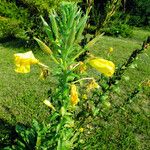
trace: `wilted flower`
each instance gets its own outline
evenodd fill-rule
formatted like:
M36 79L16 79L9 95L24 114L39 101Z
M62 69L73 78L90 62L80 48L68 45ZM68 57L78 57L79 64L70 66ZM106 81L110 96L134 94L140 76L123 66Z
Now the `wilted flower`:
M145 80L147 81L144 81L141 85L148 87L150 87L150 80Z
M105 74L107 77L108 75L108 77L113 75L115 71L115 66L113 62L100 58L93 58L89 60L88 63L90 65L94 68L100 72Z
M79 69L80 73L84 73L86 70L87 69L86 65L82 62L80 62L79 67Z
M39 62L34 56L32 52L33 51L29 51L25 53L20 53L14 54L16 67L17 67L15 70L16 72L21 73L26 73L30 72L30 65L33 64L37 64Z
M93 89L94 89L101 87L97 84L99 83L96 83L95 79L90 80L92 81L87 85L87 91L89 91Z
M46 68L41 68L41 70L40 79L45 80L49 74L49 70Z
M75 84L72 84L71 87L71 103L74 107L75 104L76 106L79 101L78 95L77 88Z

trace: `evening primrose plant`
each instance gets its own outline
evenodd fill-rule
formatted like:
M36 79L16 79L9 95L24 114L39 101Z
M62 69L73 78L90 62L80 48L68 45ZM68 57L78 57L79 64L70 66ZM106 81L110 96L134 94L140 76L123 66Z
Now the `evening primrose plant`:
M34 56L33 52L31 51L24 53L18 53L14 55L16 67L15 71L18 73L30 73L30 65L38 65L41 71L40 76L41 79L46 79L49 74L49 69L51 72L51 76L56 76L58 80L57 86L56 88L52 88L50 96L43 101L43 104L47 105L50 108L49 123L43 123L41 126L35 119L33 122L33 129L27 131L17 128L17 132L22 136L22 140L17 140L17 145L12 148L33 149L45 149L70 150L76 148L80 143L80 135L83 134L84 130L82 123L85 117L90 114L94 116L98 114L99 109L97 109L95 105L99 103L94 100L94 91L101 91L101 88L94 77L91 77L88 73L88 68L92 68L99 72L99 78L103 75L107 78L112 77L115 71L115 67L114 63L108 60L101 58L96 57L91 54L87 52L98 40L101 35L97 36L86 44L82 46L82 41L84 37L83 32L87 22L90 9L90 7L84 15L83 13L76 3L64 2L60 4L60 8L58 11L52 10L50 16L49 14L50 21L48 24L41 15L41 19L43 23L44 29L49 39L49 46L36 37L34 37L38 44L45 54L49 55L50 60L55 64L56 68L50 68L48 64L44 64ZM77 61L79 57L84 54L86 55L84 61ZM89 104L91 107L90 109Z

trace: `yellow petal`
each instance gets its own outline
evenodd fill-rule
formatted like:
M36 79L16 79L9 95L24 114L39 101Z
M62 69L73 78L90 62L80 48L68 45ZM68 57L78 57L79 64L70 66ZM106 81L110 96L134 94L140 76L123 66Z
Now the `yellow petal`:
M30 65L23 65L21 66L16 68L15 71L18 73L29 73L30 71Z
M102 73L109 77L113 75L115 71L115 66L113 62L103 59L99 58L93 58L89 60L88 63L90 65L97 70Z
M32 52L33 51L31 51L24 53L20 53L14 54L15 58L15 63L18 64L29 64L27 65L31 64L35 64L39 62L34 56Z

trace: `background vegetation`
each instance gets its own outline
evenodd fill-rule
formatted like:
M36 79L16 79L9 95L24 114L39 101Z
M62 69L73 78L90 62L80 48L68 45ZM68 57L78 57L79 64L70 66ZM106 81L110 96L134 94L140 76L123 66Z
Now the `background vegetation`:
M21 39L26 41L29 46L30 44L30 47L33 43L33 38L34 36L38 36L42 38L43 39L44 38L43 33L44 35L42 28L42 23L40 17L41 14L46 20L48 20L48 16L51 10L55 8L59 5L62 0L54 0L56 1L50 0L25 0L0 0L0 41L3 41L10 40L13 38L21 38ZM77 2L78 2L78 0L74 0Z
M79 3L83 10L86 10L87 8L92 6L90 17L89 21L90 25L88 32L104 32L109 35L126 37L132 35L130 25L140 27L149 27L150 23L150 9L149 11L150 4L150 0L106 0L71 0L69 1L80 2ZM20 38L24 40L28 43L31 43L27 45L33 45L33 36L41 37L40 38L45 40L44 34L42 29L42 24L39 16L42 15L48 22L48 15L52 9L57 7L62 0L55 0L57 1L49 0L32 0L34 1L26 0L0 0L0 41L7 41L13 38ZM65 0L68 1L70 0Z
M32 68L32 74L20 75L14 73L13 54L17 52L24 52L30 50L33 43L33 36L35 36L46 41L45 35L42 29L42 23L40 19L40 14L48 21L48 16L52 8L57 8L61 0L54 1L52 0L17 0L0 0L0 66L0 89L1 87L0 96L0 149L14 142L14 137L16 138L17 134L14 130L14 126L19 123L29 127L33 118L34 118L41 122L46 119L50 109L43 105L43 101L48 95L51 86L54 86L57 80L48 75L48 80L44 81L39 80L39 74L37 68ZM82 138L81 140L82 146L86 149L117 149L130 149L149 150L150 148L149 142L150 132L149 113L150 115L149 106L150 90L146 89L137 96L132 104L127 106L116 113L113 111L113 107L123 102L140 82L146 79L149 79L150 74L150 70L149 66L150 62L150 52L148 48L139 58L131 68L124 75L124 79L120 84L121 88L119 92L117 91L111 95L111 102L112 106L109 110L105 109L106 115L91 120L95 123L94 129L89 125L84 132L86 132L87 137L81 137L87 139L87 143L82 143ZM82 0L79 4L82 8L84 12L88 7L92 6L88 25L85 33L95 34L103 32L107 35L100 38L97 44L90 50L97 56L102 56L107 59L108 57L108 48L113 47L114 51L111 55L111 59L118 65L123 63L128 58L132 51L140 47L142 43L150 33L149 25L150 27L150 0L98 0L90 0L86 1ZM36 47L32 49L36 57L46 64L50 64L54 67L52 62L49 62L48 56L46 56ZM30 48L25 48L26 45Z

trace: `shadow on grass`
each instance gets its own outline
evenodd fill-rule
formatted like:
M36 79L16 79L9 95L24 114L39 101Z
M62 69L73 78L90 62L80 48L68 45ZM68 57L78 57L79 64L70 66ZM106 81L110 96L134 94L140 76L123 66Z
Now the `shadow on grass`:
M17 135L16 131L15 130L15 126L9 123L7 123L9 122L3 119L0 119L0 149L13 144L14 143L14 139L16 139ZM11 115L12 120L16 121L16 117L15 116L10 109L11 108L7 108L9 107L3 105L2 107L4 108L7 113Z
M10 46L14 48L26 47L27 45L27 41L23 39L19 38L11 37L7 38L2 38L0 39L0 43L7 47L11 47Z
M6 121L2 119L0 119L0 149L4 148L4 147L12 145L14 143L14 139L18 138L17 137L17 134L15 130L15 126L12 125Z
M3 46L3 47L10 48L35 48L36 44L36 42L33 38L29 40L15 37L11 36L9 37L0 38L0 44L4 45Z
M4 40L6 39L0 39L0 45L2 45L2 47L9 49L13 49L13 50L18 52L18 48L19 49L23 51L26 50L24 51L28 50L32 50L31 49L35 52L36 52L38 48L37 49L37 44L35 40L29 40L29 41L19 38L13 38L11 39L7 40L9 39Z
M19 137L17 133L15 128L16 128L14 124L13 123L11 124L7 121L5 119L1 119L0 117L0 150L4 148L5 147L10 146L15 144L15 140ZM4 108L6 112L10 114L13 121L16 123L17 121L16 122L16 117L11 110L11 109L6 106L3 105L2 107ZM26 126L21 123L17 123L19 125L24 126Z

